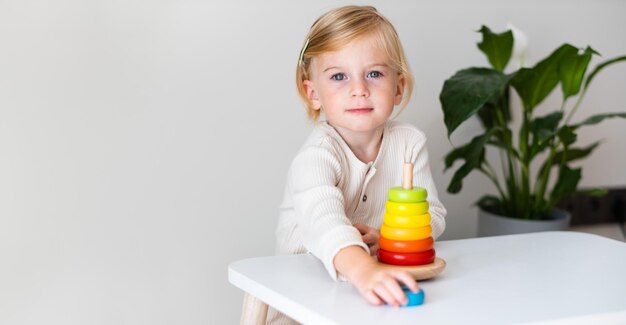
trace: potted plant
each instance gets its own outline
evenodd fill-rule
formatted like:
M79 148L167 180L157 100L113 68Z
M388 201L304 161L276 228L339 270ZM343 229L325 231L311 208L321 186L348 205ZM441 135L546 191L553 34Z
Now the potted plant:
M476 114L485 130L467 143L451 150L445 157L445 168L449 170L458 159L463 161L454 174L447 189L451 193L458 193L462 188L463 179L471 172L475 170L485 175L495 186L498 195L485 195L476 203L479 207L479 236L567 228L569 224L568 214L557 211L554 206L563 198L576 193L592 195L604 195L607 191L600 189L579 191L578 186L582 174L580 167L573 167L572 163L589 155L598 146L597 142L585 147L576 146L578 128L600 123L605 119L618 117L626 118L626 112L608 113L591 116L578 122L573 120L590 85L599 72L613 64L626 60L626 55L600 62L590 73L586 72L592 57L599 54L590 47L581 49L565 43L531 68L522 67L510 73L505 73L505 68L510 60L514 43L514 33L510 30L498 34L483 25L480 31L483 39L477 46L487 57L492 68L476 67L461 70L445 81L440 96L448 137L465 121ZM548 108L548 113L538 114L537 106L560 85L563 96L560 107ZM500 162L490 162L486 157L486 148L492 148L500 152ZM517 223L518 230L502 223Z

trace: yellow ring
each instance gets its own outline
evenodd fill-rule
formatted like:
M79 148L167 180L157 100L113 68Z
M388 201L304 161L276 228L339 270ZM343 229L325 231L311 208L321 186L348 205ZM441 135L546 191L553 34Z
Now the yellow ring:
M383 223L380 230L382 237L393 240L410 241L424 239L430 237L432 232L432 229L430 225L422 227L414 228L403 228L391 227Z
M394 215L409 216L420 215L424 214L428 212L429 206L427 201L416 203L399 203L390 201L386 201L386 212Z
M422 227L430 225L431 219L431 214L427 213L421 215L407 216L396 215L389 213L384 213L384 223L391 227L406 228L413 228Z

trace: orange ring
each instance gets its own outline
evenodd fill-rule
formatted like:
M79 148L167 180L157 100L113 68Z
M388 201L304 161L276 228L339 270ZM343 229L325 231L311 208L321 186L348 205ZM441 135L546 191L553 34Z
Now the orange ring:
M415 253L429 250L434 248L434 241L432 237L425 238L425 239L410 241L403 241L388 239L390 238L380 237L379 240L379 248L388 251L392 252L405 253Z
M403 228L413 228L422 227L430 225L431 219L431 215L428 213L417 215L406 216L402 215L395 215L388 212L384 214L384 223L392 227Z
M381 227L380 232L381 236L389 239L409 241L414 240L424 239L431 236L432 232L432 229L430 225L422 227L414 228L403 228L391 227L383 223Z

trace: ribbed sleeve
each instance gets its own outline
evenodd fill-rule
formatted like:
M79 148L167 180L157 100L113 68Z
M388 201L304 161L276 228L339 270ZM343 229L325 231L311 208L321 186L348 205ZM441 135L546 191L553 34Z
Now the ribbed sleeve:
M344 205L344 197L342 191L336 186L342 173L341 166L336 156L329 150L317 147L309 147L298 154L291 167L292 175L299 175L290 179L293 192L293 201L297 223L302 229L303 234L302 243L306 249L316 256L321 259L332 278L337 280L337 273L333 265L334 257L340 249L354 245L360 246L369 252L367 246L363 243L359 231L353 227L345 212Z

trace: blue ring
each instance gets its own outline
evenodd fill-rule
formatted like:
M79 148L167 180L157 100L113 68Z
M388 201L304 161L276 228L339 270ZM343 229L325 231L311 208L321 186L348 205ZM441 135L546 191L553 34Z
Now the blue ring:
M406 295L408 299L408 303L404 305L401 306L406 307L422 305L424 303L424 299L425 297L424 292L421 288L419 291L415 293L411 292L409 288L402 286L402 288Z

